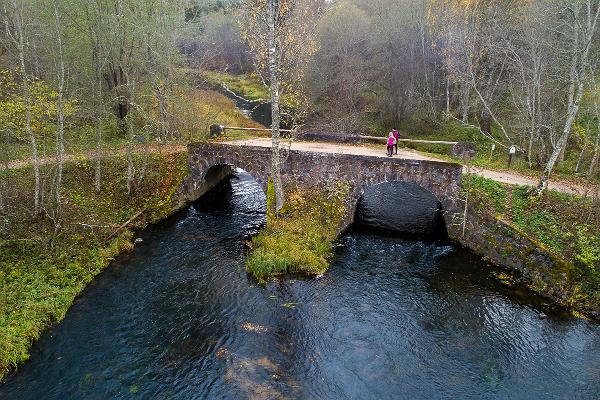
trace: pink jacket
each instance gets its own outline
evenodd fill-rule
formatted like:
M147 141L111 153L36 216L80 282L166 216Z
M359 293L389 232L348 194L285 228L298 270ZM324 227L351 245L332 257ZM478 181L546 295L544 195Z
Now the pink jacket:
M394 146L394 139L395 141L394 137L389 137L387 142L387 146Z

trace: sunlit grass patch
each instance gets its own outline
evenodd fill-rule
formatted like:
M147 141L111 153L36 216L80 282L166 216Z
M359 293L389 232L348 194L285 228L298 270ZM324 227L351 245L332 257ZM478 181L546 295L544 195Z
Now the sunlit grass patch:
M227 73L211 71L205 70L207 71L202 71L202 75L205 80L211 84L216 85L224 85L229 89L238 95L250 101L266 100L270 98L268 90L260 80L256 74L235 75Z

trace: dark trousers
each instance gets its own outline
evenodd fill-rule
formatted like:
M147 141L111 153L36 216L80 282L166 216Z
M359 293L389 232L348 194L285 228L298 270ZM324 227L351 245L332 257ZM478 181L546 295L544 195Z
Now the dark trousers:
M393 145L388 145L387 148L388 155L393 155L394 147Z
M397 143L394 145L395 149L395 154L398 154L398 143Z

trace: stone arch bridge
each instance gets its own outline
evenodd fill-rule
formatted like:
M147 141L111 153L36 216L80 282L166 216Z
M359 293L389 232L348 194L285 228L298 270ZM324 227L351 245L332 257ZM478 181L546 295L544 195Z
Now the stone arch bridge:
M283 152L282 161L282 178L285 182L309 187L329 185L336 180L346 181L350 184L351 192L348 200L349 212L343 226L339 227L340 232L349 226L353 221L357 203L367 187L386 182L412 182L432 193L441 202L448 231L451 238L456 238L459 230L452 222L456 216L462 214L463 206L459 195L462 167L458 164L438 161L392 158L347 154L324 153L293 150ZM180 206L193 202L228 176L237 168L245 170L266 190L271 168L271 149L264 147L244 146L222 143L193 143L188 146L190 172L179 192Z

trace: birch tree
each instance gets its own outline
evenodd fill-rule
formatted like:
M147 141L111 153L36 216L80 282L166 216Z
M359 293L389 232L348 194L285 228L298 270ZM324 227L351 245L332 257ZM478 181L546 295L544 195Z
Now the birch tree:
M63 168L65 152L65 143L64 139L65 125L65 109L64 100L66 71L65 66L63 40L63 27L58 0L53 0L53 10L55 27L54 31L55 35L57 55L57 75L58 87L56 103L56 116L57 120L56 139L56 165L57 170L54 185L54 195L55 207L53 213L53 217L55 228L55 234L61 228L61 204L62 202L61 195L63 176Z
M3 3L3 14L5 33L17 55L20 75L22 96L24 103L24 108L25 130L30 142L32 153L32 161L34 176L34 196L33 215L39 215L41 208L41 189L40 162L38 154L38 145L32 127L32 102L30 88L30 78L27 67L26 58L27 44L26 17L28 13L25 0L10 0Z
M271 171L276 197L275 207L277 212L282 208L285 200L281 175L282 154L280 125L281 121L281 99L283 94L296 100L303 97L301 86L305 66L316 49L315 24L315 16L319 14L321 1L313 0L246 0L242 2L240 21L243 38L249 46L254 56L255 68L270 91L272 122L272 162Z
M538 196L546 189L549 179L560 156L565 150L574 123L580 108L585 86L585 81L589 66L589 55L595 34L600 13L600 2L593 0L581 0L562 4L565 15L566 37L571 41L571 47L568 54L570 59L570 67L568 83L567 104L566 116L561 135L550 156L536 190Z

